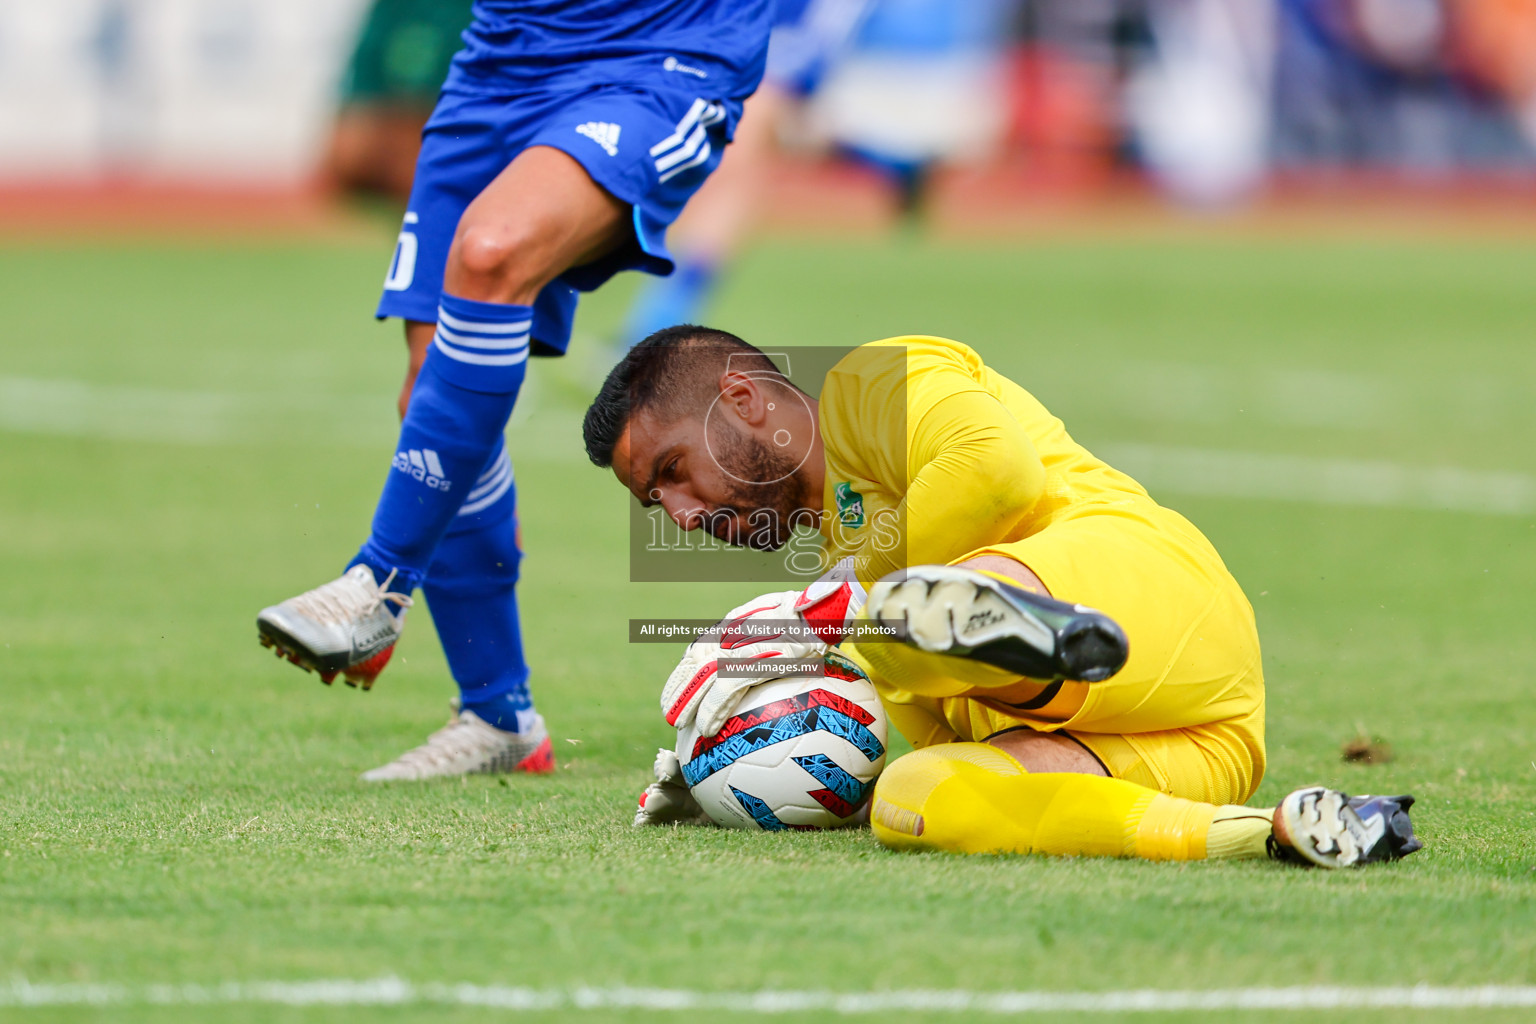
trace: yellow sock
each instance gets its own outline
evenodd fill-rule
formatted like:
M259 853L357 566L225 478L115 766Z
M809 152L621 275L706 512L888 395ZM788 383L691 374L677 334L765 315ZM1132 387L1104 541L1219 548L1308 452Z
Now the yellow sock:
M1208 859L1254 859L1267 857L1266 844L1272 833L1273 809L1262 809L1229 805L1218 808L1206 842Z
M1199 860L1208 857L1259 856L1268 827L1263 812L1245 808L1225 808L1166 795L1123 780L1069 773L1030 774L1006 753L985 744L957 743L927 747L898 759L886 768L875 788L871 817L874 833L883 844L894 849L935 849L966 853L1005 852L1087 856L1117 856L1159 860Z

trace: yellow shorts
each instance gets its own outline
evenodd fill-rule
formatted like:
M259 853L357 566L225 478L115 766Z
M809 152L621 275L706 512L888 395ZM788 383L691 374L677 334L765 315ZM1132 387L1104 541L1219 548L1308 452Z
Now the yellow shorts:
M1130 652L1127 664L1111 679L1097 684L1020 682L1013 686L931 696L882 688L893 724L917 746L959 740L982 741L999 732L1020 727L1064 731L1089 748L1113 776L1186 798L1221 803L1243 802L1257 787L1264 773L1264 693L1259 644L1251 606L1209 542L1183 517L1148 501L1079 509L1025 538L973 551L956 562L984 555L1009 556L1033 570L1055 598L1086 604L1112 616L1128 634Z

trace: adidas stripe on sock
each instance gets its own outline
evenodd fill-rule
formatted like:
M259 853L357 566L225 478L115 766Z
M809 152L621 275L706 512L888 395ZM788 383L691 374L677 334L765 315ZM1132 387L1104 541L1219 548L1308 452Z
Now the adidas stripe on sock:
M465 496L456 516L455 525L477 515L485 515L514 488L514 478L512 464L503 439L498 439L497 447L492 455L489 467L482 472L471 489Z

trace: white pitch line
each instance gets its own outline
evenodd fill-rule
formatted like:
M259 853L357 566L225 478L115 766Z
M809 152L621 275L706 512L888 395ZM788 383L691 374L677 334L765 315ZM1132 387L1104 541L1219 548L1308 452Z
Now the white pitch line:
M381 473L387 464L397 430L394 394L340 396L317 394L190 391L107 384L70 379L0 376L0 432L205 446L278 441L330 447L366 447L382 453ZM581 417L572 410L552 409L532 416L540 388L530 381L511 426L519 458L581 460Z
M1526 377L1517 372L1504 374L1455 372L1406 379L1389 374L1255 365L1229 366L1129 359L1117 362L1099 381L1099 390L1109 392L1116 415L1154 422L1189 423L1213 426L1240 423L1340 430L1398 430L1412 427L1445 430L1516 432L1533 422ZM1072 366L1052 367L1051 376L1066 386L1064 396L1075 395L1069 383L1077 377Z
M228 1005L343 1006L443 1005L519 1011L580 1010L716 1011L763 1015L815 1011L852 1015L899 1012L982 1013L996 1015L1074 1012L1080 1013L1256 1010L1303 1011L1350 1009L1464 1009L1536 1007L1536 985L1456 987L1311 987L1186 990L1145 989L1099 992L1059 992L939 990L898 990L849 993L814 991L703 992L694 990L620 987L537 988L517 986L430 983L419 985L388 977L370 980L275 981L194 985L35 984L20 980L0 984L0 1007Z
M394 423L393 402L389 396L368 397L190 391L97 383L76 380L0 376L0 430L21 433L196 445L216 445L278 439L303 439L315 443L352 445L387 439Z
M1096 453L1152 490L1203 496L1289 501L1329 505L1409 508L1517 516L1536 515L1536 476L1510 471L1479 471L1454 467L1414 466L1387 461L1328 458L1131 443L1105 443L1094 447Z

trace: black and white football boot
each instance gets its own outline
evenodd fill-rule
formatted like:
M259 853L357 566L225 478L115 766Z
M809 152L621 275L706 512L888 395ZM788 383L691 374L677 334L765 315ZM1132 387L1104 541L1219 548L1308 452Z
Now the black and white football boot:
M1422 842L1415 837L1408 812L1414 802L1412 795L1351 797L1339 791L1322 787L1307 787L1288 794L1276 808L1268 851L1273 859L1326 868L1343 868L1399 859L1422 848Z
M1059 601L1001 581L977 571L949 566L916 566L885 577L871 589L865 611L871 620L890 629L896 638L925 651L977 660L1034 679L1097 682L1110 678L1124 665L1129 652L1126 634L1113 619L1089 607Z

